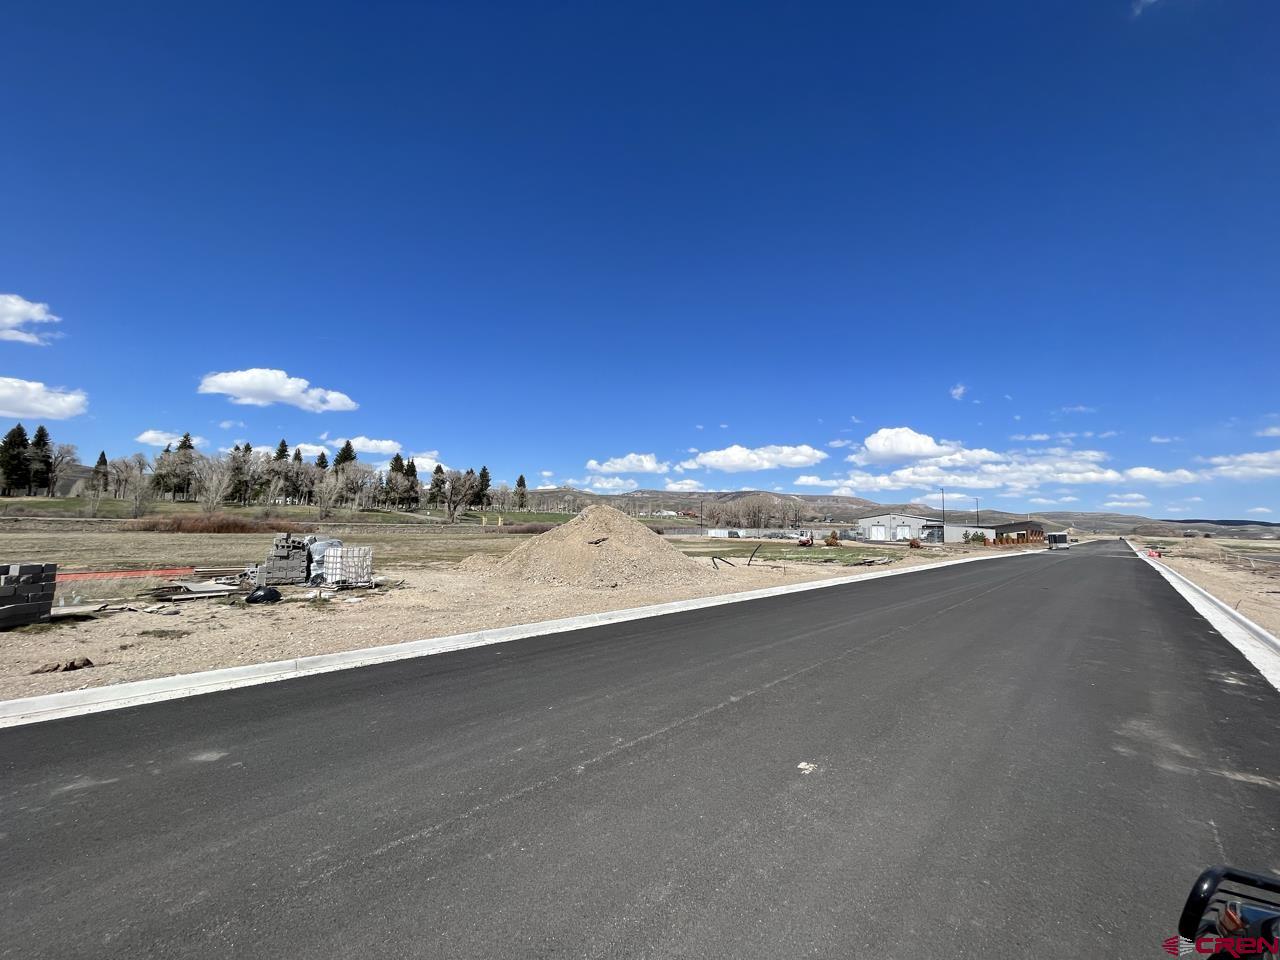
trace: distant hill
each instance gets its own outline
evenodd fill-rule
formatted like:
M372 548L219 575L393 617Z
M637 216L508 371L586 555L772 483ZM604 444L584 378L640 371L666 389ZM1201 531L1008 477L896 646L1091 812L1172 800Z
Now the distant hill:
M575 511L593 503L608 503L632 512L673 511L697 511L700 504L727 503L754 496L764 496L805 504L809 509L809 520L814 523L851 523L861 518L887 512L910 514L942 520L941 510L919 503L881 503L863 498L818 494L794 494L752 489L714 492L679 492L645 489L612 495L562 487L547 491L530 491L536 497L544 497L557 502L559 508ZM1189 532L1201 535L1248 538L1276 538L1280 523L1248 520L1174 519L1154 519L1139 515L1100 512L1058 511L1019 513L983 508L977 514L971 509L948 509L947 521L961 525L991 525L1027 519L1038 520L1051 530L1067 530L1080 533L1119 535L1182 536Z

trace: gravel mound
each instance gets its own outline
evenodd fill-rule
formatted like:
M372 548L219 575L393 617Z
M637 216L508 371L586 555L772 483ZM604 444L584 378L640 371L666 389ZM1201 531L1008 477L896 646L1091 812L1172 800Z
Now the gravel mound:
M572 520L526 542L496 563L492 569L499 575L534 583L606 588L639 583L662 584L696 584L716 579L715 571L686 556L643 524L608 506L589 506Z

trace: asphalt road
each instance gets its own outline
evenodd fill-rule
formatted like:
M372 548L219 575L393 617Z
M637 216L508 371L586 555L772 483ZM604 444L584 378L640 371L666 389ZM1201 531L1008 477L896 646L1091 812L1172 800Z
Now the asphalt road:
M942 569L0 732L0 957L450 958L455 957L1158 957L1196 872L1215 861L1280 872L1280 695L1146 564L1115 542Z

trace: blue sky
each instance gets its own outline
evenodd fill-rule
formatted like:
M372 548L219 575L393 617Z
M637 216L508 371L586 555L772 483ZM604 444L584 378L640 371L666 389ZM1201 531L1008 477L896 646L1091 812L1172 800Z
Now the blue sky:
M1280 520L1280 399L1276 388L1280 203L1273 173L1280 150L1280 5L1270 0L1023 0L982 4L218 4L9 4L0 13L5 48L0 210L0 419L47 423L56 439L116 457L190 430L211 454L236 442L311 444L363 437L363 460L382 462L393 448L457 466L488 464L496 480L575 484L605 491L638 487L847 492L886 502L922 499L940 485L1006 510L1094 509Z

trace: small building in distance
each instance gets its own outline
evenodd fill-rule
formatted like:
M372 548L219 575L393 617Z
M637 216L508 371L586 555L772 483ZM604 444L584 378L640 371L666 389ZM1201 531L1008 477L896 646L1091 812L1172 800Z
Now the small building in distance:
M1045 531L1043 525L1036 521L1024 520L995 525L993 529L996 541L1005 540L1020 543L1043 543L1045 539Z

